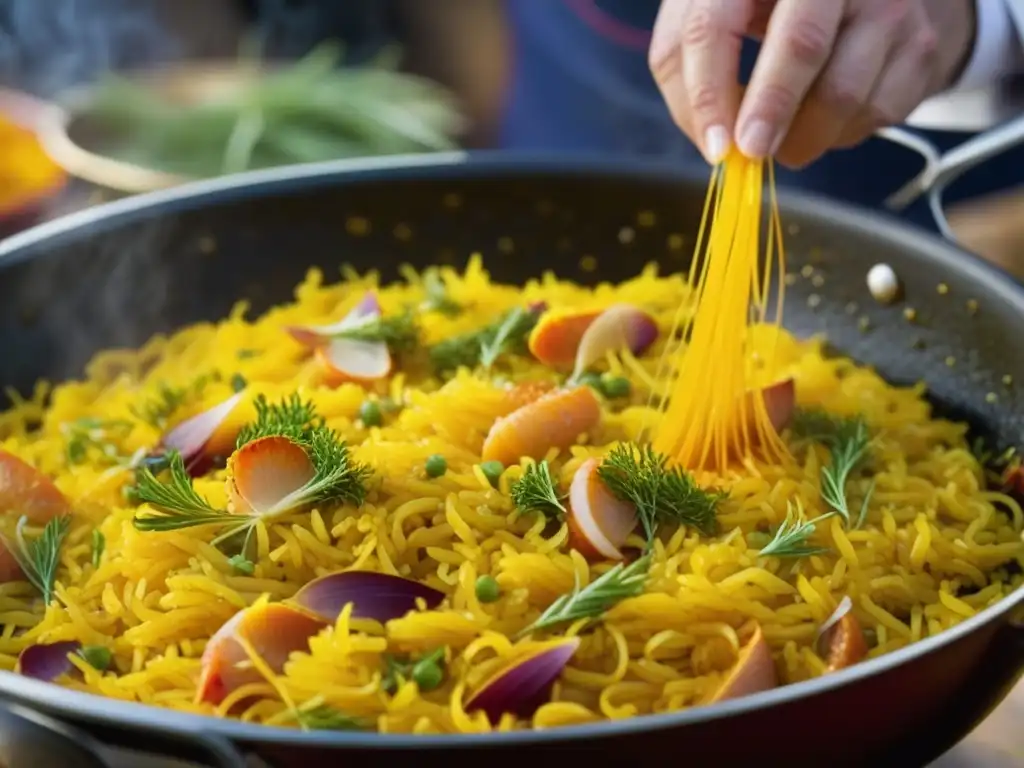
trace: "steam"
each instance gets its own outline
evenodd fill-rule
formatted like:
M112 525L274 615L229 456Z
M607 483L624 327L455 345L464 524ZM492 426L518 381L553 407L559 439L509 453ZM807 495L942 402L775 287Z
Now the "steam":
M71 86L90 80L107 71L144 66L178 56L178 43L166 33L158 17L160 0L0 0L0 79L6 85L19 88L47 98Z

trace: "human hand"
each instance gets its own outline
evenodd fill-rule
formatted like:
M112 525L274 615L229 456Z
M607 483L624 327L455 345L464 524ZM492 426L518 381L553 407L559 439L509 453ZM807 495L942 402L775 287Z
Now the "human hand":
M649 53L650 67L675 121L713 164L722 158L733 141L750 158L773 156L790 167L805 166L833 147L852 147L870 136L877 128L902 122L924 99L950 86L960 74L973 49L976 21L974 0L662 0ZM744 89L738 84L740 51L744 35L763 40L750 84Z

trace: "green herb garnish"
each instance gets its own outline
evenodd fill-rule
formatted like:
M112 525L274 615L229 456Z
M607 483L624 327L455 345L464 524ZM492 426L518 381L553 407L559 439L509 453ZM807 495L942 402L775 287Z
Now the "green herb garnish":
M333 334L333 338L344 338L363 341L384 342L392 351L399 352L415 349L419 340L419 329L411 312L403 312L402 314L386 317L368 316Z
M431 348L429 356L436 371L441 372L454 370L462 366L471 367L480 364L489 369L501 354L525 352L527 339L538 319L540 313L517 306L500 317L494 322L476 331L444 340Z
M130 458L119 453L117 442L125 437L132 431L134 424L126 420L107 420L90 417L84 417L61 425L61 430L66 439L65 454L69 464L80 464L92 454L101 461L114 464L124 463Z
M421 691L429 691L439 686L443 680L444 670L445 647L440 647L418 660L400 660L390 655L386 655L384 659L385 667L381 685L384 690L389 693L395 693L403 681L412 680L416 682Z
M364 730L370 726L365 720L347 715L326 704L318 704L314 706L308 706L297 709L292 712L297 724L304 730L339 731Z
M586 586L581 588L578 581L573 591L556 599L541 615L536 621L518 633L517 638L538 630L582 619L596 620L622 600L642 594L647 580L650 557L645 555L630 565L618 564Z
M241 373L236 373L231 376L230 383L233 392L238 393L245 389L248 383L245 377Z
M715 532L717 505L727 495L717 490L701 489L692 478L679 467L667 467L667 459L647 446L620 445L613 449L598 468L599 477L613 495L634 505L648 542L652 541L660 524L692 525L706 536Z
M567 512L563 502L566 496L558 491L551 475L549 463L545 460L527 466L520 479L514 482L510 488L510 495L518 511L523 513L541 511L545 516L558 519Z
M156 396L148 400L140 406L130 406L129 409L136 417L154 427L160 429L164 428L169 418L186 400L189 394L188 388L171 386L161 381L158 385L158 392Z
M822 499L829 507L842 517L847 527L860 528L865 521L874 486L873 480L864 498L856 520L853 521L845 490L847 481L852 473L861 466L867 455L871 440L866 422L860 417L845 418L833 416L821 411L804 411L796 413L791 429L796 437L821 443L830 449L830 461L821 468L820 481Z
M229 564L236 572L251 576L254 572L255 564L247 558L245 554L240 553L232 556L228 559Z
M105 548L105 535L99 530L95 528L92 532L92 548L91 561L94 568L98 568L100 564Z
M146 531L168 531L203 525L222 525L228 529L213 541L218 544L242 531L246 531L246 545L257 518L271 519L309 504L339 501L361 505L365 499L366 481L371 473L369 468L352 460L345 442L317 416L312 406L295 395L276 405L269 405L263 397L256 399L257 420L241 430L238 441L239 448L256 439L273 436L285 437L303 448L310 458L315 474L306 484L290 493L275 506L256 515L239 515L215 508L197 494L178 452L169 452L169 482L161 482L149 467L141 466L137 472L137 494L140 500L149 503L152 509L142 516L137 513L134 519L135 528Z
M51 604L57 571L59 567L61 548L70 528L70 517L65 515L50 519L39 536L30 541L25 538L25 529L29 519L23 515L17 522L13 544L0 534L0 539L20 567L26 580L40 592L46 605Z
M830 552L829 548L808 544L809 538L815 533L817 524L838 514L835 510L809 520L805 518L802 505L798 500L796 506L787 502L787 514L785 519L775 532L771 541L758 552L762 556L772 556L782 558L799 558Z
M426 296L420 308L424 311L434 311L450 317L458 316L463 310L463 306L449 297L447 288L436 266L423 271L422 283Z
M502 354L519 350L524 346L527 338L537 322L539 314L522 307L516 307L507 313L491 337L481 342L480 362L485 369L489 369Z

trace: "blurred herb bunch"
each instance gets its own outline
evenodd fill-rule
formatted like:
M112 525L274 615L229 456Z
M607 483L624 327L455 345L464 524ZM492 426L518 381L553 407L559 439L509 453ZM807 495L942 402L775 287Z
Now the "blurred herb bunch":
M111 75L98 83L87 115L111 137L110 153L120 159L160 171L194 177L206 177L260 168L341 158L454 149L465 124L452 95L437 83L398 70L398 52L389 49L364 66L342 68L342 48L334 43L322 43L298 61L284 65L265 64L249 49L241 55L236 87L214 89L210 95L184 104L139 81Z

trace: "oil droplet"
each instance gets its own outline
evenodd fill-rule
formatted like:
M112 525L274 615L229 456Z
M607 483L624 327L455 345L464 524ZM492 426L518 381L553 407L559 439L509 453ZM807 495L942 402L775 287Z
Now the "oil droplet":
M977 314L979 307L977 300L973 299L969 299L966 303L966 307L969 314L973 316L973 315Z
M393 235L396 240L406 242L412 239L412 229L406 223L398 223L393 230Z
M986 402L990 404L994 404L998 401L998 397L996 393L992 392L988 392L985 397Z
M817 274L812 277L811 282L815 288L820 288L824 286L825 280L824 276L820 274Z
M584 255L580 260L579 265L581 269L586 272L594 272L598 265L597 259L592 255Z
M949 292L949 286L943 282L938 284L937 288L937 292L941 295L947 295Z
M865 333L869 331L871 327L870 319L866 316L861 316L858 321L858 327L861 332Z
M792 235L796 235L800 233L800 228L798 224L790 223L787 228L788 234Z
M859 308L857 303L851 301L846 304L845 309L846 313L852 316L856 314Z
M507 255L513 253L514 249L514 242L511 238L506 236L498 239L497 246L500 253Z
M800 271L801 276L805 278L810 278L814 273L814 267L811 265L804 265Z
M956 362L956 358L953 356L947 356L945 359L945 364L951 368L955 366Z
M1011 374L1007 374L1002 377L1002 382L1004 386L1008 387L1012 386L1013 382L1013 378Z
M917 320L917 313L915 309L910 307L904 308L903 315L908 322L913 323Z
M813 309L818 307L821 304L822 300L821 296L817 294L812 294L808 296L807 303L809 307Z
M370 231L370 223L365 217L353 216L347 219L345 224L347 232L353 236L366 236Z
M635 230L631 227L626 226L621 228L618 234L619 242L625 245L633 242L635 238Z
M667 241L667 247L672 251L682 250L685 242L683 236L677 233L673 233L668 236Z
M654 213L650 211L640 211L637 216L637 222L640 227L652 227L656 222L656 218Z
M790 286L795 285L798 276L794 273L789 272L785 275L784 279L785 285Z

